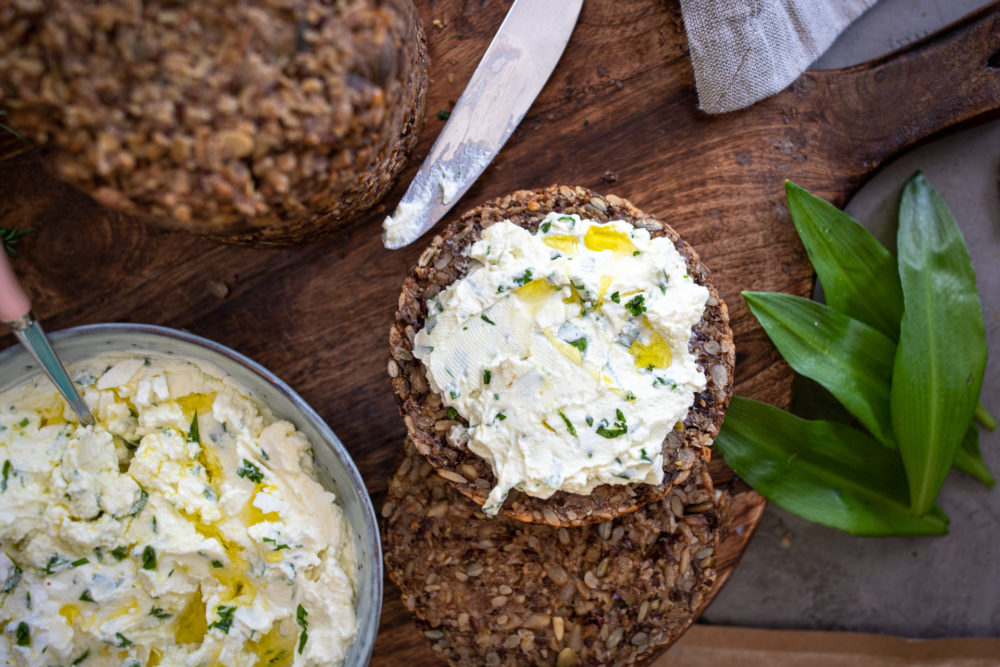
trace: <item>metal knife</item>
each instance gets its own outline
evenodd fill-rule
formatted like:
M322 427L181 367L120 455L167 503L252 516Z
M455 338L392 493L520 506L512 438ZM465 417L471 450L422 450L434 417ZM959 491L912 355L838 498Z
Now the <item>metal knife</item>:
M410 244L434 226L466 192L490 163L513 133L559 61L576 23L584 0L516 0L512 6L414 179L392 215L383 222L382 240L387 249L397 249Z

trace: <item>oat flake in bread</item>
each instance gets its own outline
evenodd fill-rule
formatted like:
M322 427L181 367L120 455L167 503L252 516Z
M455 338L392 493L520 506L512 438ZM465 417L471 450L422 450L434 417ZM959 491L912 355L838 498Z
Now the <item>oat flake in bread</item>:
M70 372L101 426L82 426L48 380L39 376L0 395L0 660L4 665L229 666L325 666L341 664L355 636L355 559L350 527L336 499L315 481L308 442L290 422L276 419L241 386L216 367L178 357L107 354L70 366Z
M425 38L412 0L205 0L201 2L119 0L12 0L0 4L0 103L9 124L41 147L53 172L112 209L231 242L275 244L312 240L359 216L385 195L414 145L422 118L428 79Z
M514 488L498 511L516 519L559 525L578 525L609 519L664 496L672 485L683 482L699 459L708 457L708 447L717 432L732 389L734 353L726 310L695 252L668 225L646 215L619 197L601 197L582 188L555 186L543 191L521 191L474 209L435 238L406 279L390 337L393 358L389 370L404 419L417 448L445 478L472 499L494 511L495 503L487 504L487 495L498 487L494 472L503 466L475 455L485 449L468 437L482 420L506 426L504 411L470 415L471 424L456 407L468 408L461 400L462 386L445 386L449 369L457 375L464 369L440 365L430 382L418 356L426 359L429 342L425 329L435 327L442 297L489 262L483 258L493 246L478 244L486 226L512 224L544 239L556 256L555 241L572 241L582 249L583 238L574 240L560 233L552 238L552 212L598 223L592 230L601 243L620 236L634 253L647 246L642 239L668 238L677 250L679 267L663 266L667 273L660 281L689 282L704 309L687 336L679 339L659 324L656 330L670 340L674 358L693 355L694 367L684 390L690 409L681 408L677 428L668 431L660 444L656 437L643 446L624 437L630 428L641 435L643 430L628 402L642 397L640 388L616 376L613 364L591 368L593 376L618 396L601 409L610 414L584 414L588 404L576 403L575 412L546 409L543 425L551 433L560 433L573 446L581 442L580 457L592 454L595 461L607 457L606 470L588 475L580 494L562 490L539 494L526 483L516 485L536 494L530 495ZM614 276L594 276L594 285L573 285L567 301L580 301L583 309L614 320L646 323L660 317L638 303L638 294L617 293ZM648 333L622 344L618 374L636 364L638 382L660 380L661 386L651 393L663 392L662 382L681 378L661 376L669 362L638 363L658 347ZM553 348L566 348L565 357L581 352L584 364L600 357L583 348L588 342L553 320L550 337ZM525 275L509 286L511 291L533 289L538 277ZM530 439L515 435L509 448L515 452L530 450ZM536 482L546 483L572 466L548 468ZM617 484L593 484L611 474L632 477ZM649 466L662 454L662 479L656 481ZM606 440L626 449L609 453L594 448ZM501 369L483 370L481 393ZM482 328L467 322L469 336L475 328L489 329L491 318L484 311ZM653 307L655 285L650 284L644 304ZM599 433L587 443L579 434L585 429ZM484 294L482 285L475 284L473 290ZM446 360L453 362L464 355L453 355ZM644 435L648 438L656 429L648 428ZM589 290L593 298L579 296ZM676 363L667 375L674 375ZM625 331L617 331L619 341ZM550 380L558 382L558 372ZM490 393L500 389L490 385Z
M731 499L727 492L714 489L704 462L696 464L690 476L663 498L619 519L585 527L565 528L525 523L503 517L486 520L477 507L438 476L408 440L382 508L387 574L400 587L403 601L435 653L453 665L555 665L559 667L642 664L677 638L688 627L716 579L715 557L730 517Z

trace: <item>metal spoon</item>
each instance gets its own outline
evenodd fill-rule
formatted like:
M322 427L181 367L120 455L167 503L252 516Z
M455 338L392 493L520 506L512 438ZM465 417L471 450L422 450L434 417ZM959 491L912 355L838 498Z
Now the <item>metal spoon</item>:
M17 278L4 251L0 248L0 320L10 326L18 340L24 345L85 425L93 425L96 421L92 413L77 391L67 372L49 343L39 322L32 317L30 300Z

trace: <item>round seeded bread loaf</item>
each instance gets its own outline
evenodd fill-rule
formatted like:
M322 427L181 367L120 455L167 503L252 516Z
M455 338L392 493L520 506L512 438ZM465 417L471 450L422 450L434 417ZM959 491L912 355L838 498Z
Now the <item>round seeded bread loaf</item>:
M41 147L51 169L60 178L84 190L105 206L166 226L207 234L224 241L272 245L311 240L359 216L385 195L414 145L422 119L428 78L425 38L412 0L204 0L200 2L113 0L12 0L0 6L0 108L8 114L3 120Z
M697 254L669 225L648 215L616 195L601 196L582 187L553 186L543 190L519 191L471 210L436 236L405 279L390 333L389 375L406 428L416 447L445 479L470 499L482 505L495 482L490 463L471 452L465 442L452 442L449 434L456 421L450 420L440 398L429 387L422 364L412 356L413 337L423 326L426 315L426 301L468 272L471 262L467 252L488 225L507 219L533 232L548 212L574 213L597 221L622 220L648 230L653 237L665 236L673 242L684 259L691 277L709 290L709 299L702 318L693 329L689 347L707 380L706 390L697 394L681 430L669 433L663 443L664 479L661 484L600 485L589 496L560 492L543 500L512 489L499 512L503 516L556 526L582 525L611 519L664 497L674 485L684 482L699 461L707 460L732 392L735 356L727 310Z
M629 665L641 663L670 644L687 628L715 580L715 551L722 538L732 504L728 493L714 490L704 462L697 462L688 478L663 498L619 519L584 527L554 527L525 523L502 517L487 520L473 503L447 484L408 441L382 508L385 557L388 576L400 588L403 601L434 651L452 665L554 665L561 667L592 665Z

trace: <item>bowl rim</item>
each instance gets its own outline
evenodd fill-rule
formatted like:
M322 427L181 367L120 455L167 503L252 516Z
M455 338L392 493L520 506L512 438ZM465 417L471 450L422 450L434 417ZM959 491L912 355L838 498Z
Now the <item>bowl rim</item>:
M273 372L247 356L227 346L207 338L185 331L159 325L136 323L97 323L70 327L46 334L52 343L81 336L114 333L142 333L176 340L210 350L249 370L283 394L324 439L344 466L349 477L362 500L363 510L362 515L372 537L371 550L375 561L369 570L375 596L372 607L374 624L363 634L359 629L354 641L362 640L367 643L367 648L362 653L363 664L368 664L372 656L380 622L384 592L383 556L379 526L371 496L363 479L353 459L339 438L320 415L293 389ZM12 357L28 351L16 342L0 352L0 365L7 363Z

